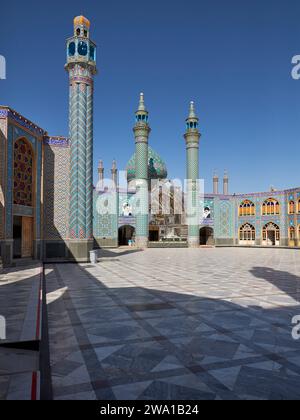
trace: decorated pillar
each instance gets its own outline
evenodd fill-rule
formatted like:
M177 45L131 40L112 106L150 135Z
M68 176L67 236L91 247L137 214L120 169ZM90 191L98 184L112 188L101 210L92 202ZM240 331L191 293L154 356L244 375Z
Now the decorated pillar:
M89 37L90 23L84 16L79 16L74 19L74 35L67 40L67 63L65 67L69 74L69 125L71 141L71 169L69 231L69 244L70 258L81 261L87 260L89 256L89 252L93 247L93 153L93 77L97 73L96 66L96 47Z
M199 188L199 147L200 133L198 127L199 120L195 113L194 102L190 102L190 108L189 115L186 121L186 132L184 136L186 142L187 164L186 198L186 218L188 226L188 243L189 247L199 247L200 214L200 208L199 197L200 193Z
M148 248L149 226L149 192L148 190L149 186L148 163L148 139L151 130L148 123L148 112L145 106L143 92L140 95L140 100L138 109L136 113L136 123L134 129L136 152L135 173L136 171L136 246L139 248Z

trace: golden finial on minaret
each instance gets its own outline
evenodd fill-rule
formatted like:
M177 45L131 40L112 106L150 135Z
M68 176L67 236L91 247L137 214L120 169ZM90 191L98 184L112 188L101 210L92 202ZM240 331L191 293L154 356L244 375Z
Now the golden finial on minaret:
M88 27L86 28L90 28L90 21L88 19L81 15L82 16L78 16L74 18L74 26L78 26L82 25Z

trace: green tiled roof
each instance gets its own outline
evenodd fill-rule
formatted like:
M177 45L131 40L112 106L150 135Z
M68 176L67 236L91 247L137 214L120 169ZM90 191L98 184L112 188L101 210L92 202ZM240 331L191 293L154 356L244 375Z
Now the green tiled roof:
M159 155L149 146L149 154L148 167L149 179L166 179L168 174L167 172L167 168L165 163ZM132 181L135 177L135 153L129 161L126 167L127 172L127 176L128 182Z

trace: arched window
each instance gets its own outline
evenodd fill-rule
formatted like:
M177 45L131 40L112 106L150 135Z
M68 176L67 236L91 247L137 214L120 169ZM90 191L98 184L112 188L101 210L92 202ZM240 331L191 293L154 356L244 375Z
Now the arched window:
M256 238L256 236L255 227L252 225L248 223L246 223L240 227L239 234L239 240L242 242L254 242Z
M278 201L272 198L270 198L263 203L262 208L262 215L279 215L280 213L280 205Z
M33 204L33 162L34 156L33 150L30 144L24 139L20 139L15 142L14 147L14 204L18 205L29 206L31 207Z
M242 202L239 207L239 216L255 216L255 205L252 201L248 200L246 200Z
M293 200L289 202L289 214L295 214L295 203Z
M299 214L300 212L300 199L298 199L297 208L298 206L297 211Z
M273 246L281 244L280 243L280 230L279 226L274 223L270 222L263 227L263 242L266 242L262 244L265 245L273 245Z
M293 241L296 239L295 229L292 225L289 229L289 238L292 242Z

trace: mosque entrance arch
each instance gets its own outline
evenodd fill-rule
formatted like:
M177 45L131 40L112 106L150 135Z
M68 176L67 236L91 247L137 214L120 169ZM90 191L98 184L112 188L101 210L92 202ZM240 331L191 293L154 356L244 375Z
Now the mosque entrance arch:
M202 227L200 230L200 245L205 246L205 245L209 246L213 246L214 244L214 232L213 228L209 227Z
M263 241L262 245L267 246L279 246L280 244L280 229L278 225L272 222L270 222L263 227Z
M134 241L135 237L135 229L133 226L129 225L123 225L125 226L121 226L118 231L118 242L119 246L128 246L130 243L130 241Z

